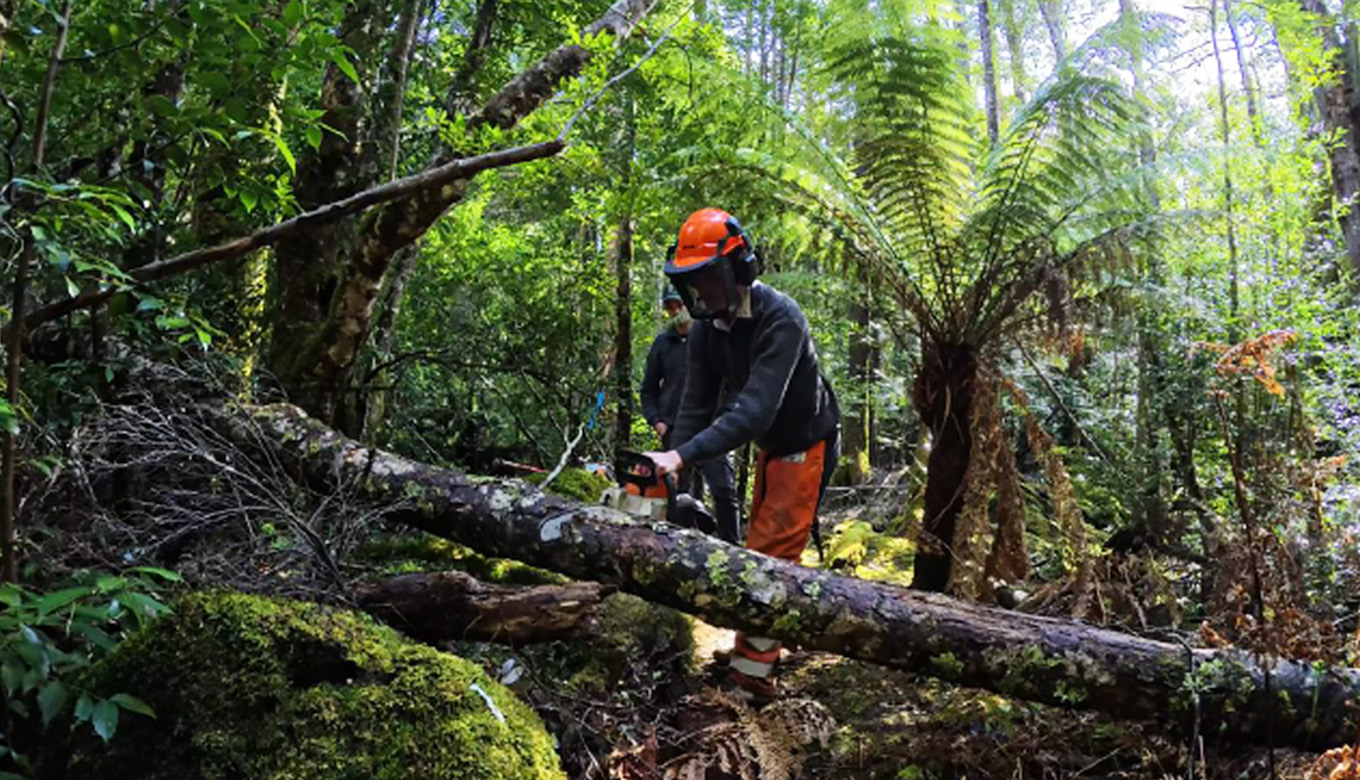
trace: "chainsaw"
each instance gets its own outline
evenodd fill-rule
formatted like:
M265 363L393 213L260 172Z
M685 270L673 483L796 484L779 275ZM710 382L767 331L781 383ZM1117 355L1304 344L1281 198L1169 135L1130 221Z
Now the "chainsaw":
M615 466L616 485L606 490L601 501L604 505L648 520L663 520L677 526L694 529L710 535L717 535L718 528L715 519L702 502L685 492L680 491L675 475L669 474L663 477L657 474L655 463L644 454L621 449L618 454Z

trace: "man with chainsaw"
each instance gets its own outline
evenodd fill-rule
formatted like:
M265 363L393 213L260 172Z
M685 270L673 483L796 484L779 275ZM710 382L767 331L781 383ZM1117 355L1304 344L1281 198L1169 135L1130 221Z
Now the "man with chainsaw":
M756 280L762 265L751 239L731 214L710 207L693 213L681 227L665 271L695 322L689 336L687 381L669 450L648 453L661 473L671 473L753 442L759 447L747 548L790 561L798 561L813 529L820 498L837 460L839 413L834 393L820 371L807 319L791 298ZM728 681L735 693L757 705L772 700L776 692L772 671L781 651L777 640L738 633L729 665ZM734 393L729 409L720 409L724 382Z
M671 450L688 368L686 346L693 321L683 303L680 295L668 281L662 296L662 306L667 318L667 326L654 340L647 359L640 394L643 413L660 438L663 450ZM733 486L733 466L730 454L724 453L697 464L711 494L718 537L729 543L738 544L740 539L737 498ZM681 486L696 498L701 498L699 479L695 478L692 485Z

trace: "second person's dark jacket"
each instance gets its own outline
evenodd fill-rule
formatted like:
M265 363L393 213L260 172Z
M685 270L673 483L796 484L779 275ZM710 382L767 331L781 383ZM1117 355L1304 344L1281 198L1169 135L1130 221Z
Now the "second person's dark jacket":
M640 393L643 413L649 425L654 427L657 422L664 422L669 428L674 429L678 418L687 373L686 336L680 335L672 326L659 333L652 343L646 362Z

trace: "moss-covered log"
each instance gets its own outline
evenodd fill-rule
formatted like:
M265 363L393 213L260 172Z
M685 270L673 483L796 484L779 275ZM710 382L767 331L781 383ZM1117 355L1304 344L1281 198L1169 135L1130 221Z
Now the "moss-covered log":
M414 638L429 642L453 640L490 641L514 644L523 644L577 637L590 632L600 600L608 592L601 585L591 582L560 585L524 586L485 584L461 571L402 574L361 587L358 593L360 606L368 613Z
M1354 734L1350 704L1360 692L1360 669L1323 669L1288 660L1263 663L1242 652L1194 649L1097 628L1079 622L1026 615L784 563L697 533L546 495L520 482L480 480L364 447L307 418L295 407L280 405L252 409L254 424L237 427L243 442L273 441L284 463L315 486L348 485L369 498L392 500L392 519L468 546L484 554L512 558L578 578L594 580L698 616L711 623L775 637L800 646L918 672L1035 701L1100 710L1122 718L1189 721L1198 714L1203 732L1312 747L1338 744Z

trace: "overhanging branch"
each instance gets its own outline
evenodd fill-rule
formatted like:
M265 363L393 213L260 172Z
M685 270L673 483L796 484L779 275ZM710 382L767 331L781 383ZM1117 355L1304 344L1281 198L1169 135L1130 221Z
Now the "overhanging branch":
M420 192L470 177L487 170L514 165L555 155L566 147L562 141L555 140L483 154L448 162L419 173L381 185L319 207L237 239L210 247L197 249L166 260L144 266L128 273L136 282L148 282L167 278L211 264L240 258L260 248L268 246L311 226L333 222L380 204L406 199ZM32 328L80 309L104 302L121 290L116 285L103 285L85 289L77 296L43 306L25 318L26 327Z

